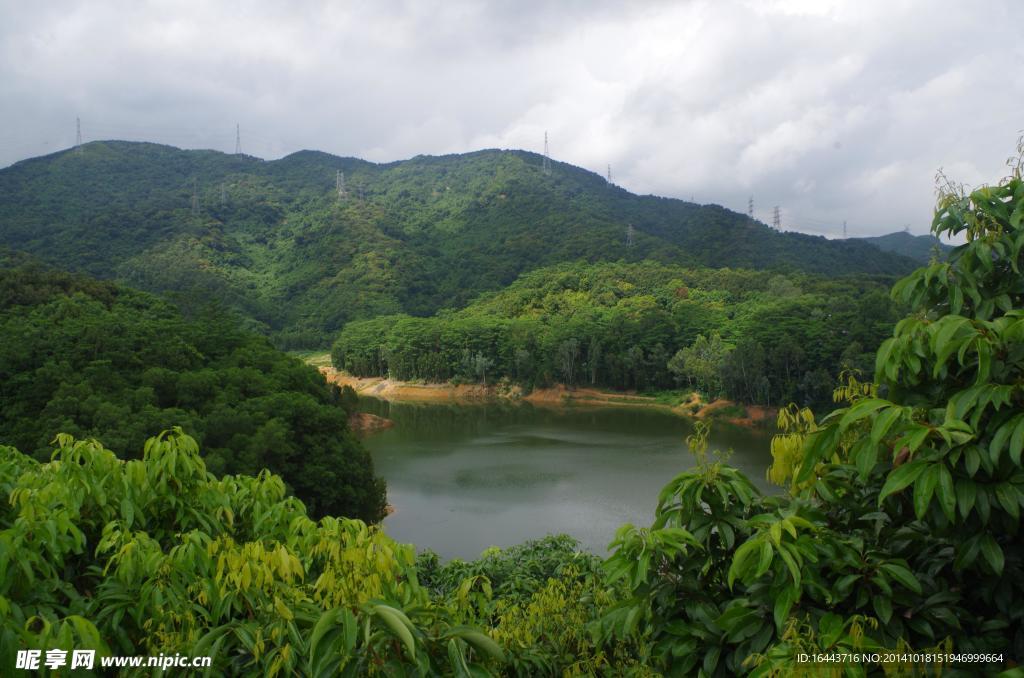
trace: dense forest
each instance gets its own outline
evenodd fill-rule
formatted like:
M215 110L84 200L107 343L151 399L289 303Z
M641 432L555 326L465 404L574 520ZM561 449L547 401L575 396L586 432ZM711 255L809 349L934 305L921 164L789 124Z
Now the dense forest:
M465 308L426 318L398 315L348 323L333 346L333 365L358 376L388 376L403 380L494 382L505 379L531 387L555 383L647 390L687 387L714 397L722 395L747 403L773 404L795 402L807 405L830 402L832 390L842 370L870 375L873 354L899 316L886 291L891 278L866 276L829 278L811 275L724 269L692 269L646 261L638 263L563 264L526 273L506 289L485 295Z
M933 233L966 240L949 255L896 282L891 298L906 311L874 356L874 381L846 379L833 395L842 407L822 417L794 406L781 410L770 476L784 491L767 497L707 447L707 428L700 424L688 442L698 466L671 479L657 498L651 526L624 525L612 539L612 556L600 562L559 537L486 553L478 561L441 564L355 519L328 517L315 521L276 475L211 475L193 437L175 427L143 443L141 459L121 460L96 441L58 434L50 463L5 447L0 450L0 489L7 499L0 510L0 660L13 666L16 649L95 648L102 653L211 655L211 675L609 675L914 675L1022 675L1016 661L1024 655L1024 548L1019 527L1024 491L1024 186L1019 163L1011 179L967 194L948 186L937 207ZM103 346L139 337L116 318L154 307L160 319L142 322L169 362L183 376L209 353L242 370L267 345L239 333L231 350L216 352L225 339L173 331L185 323L148 297L62 275L20 273L4 286L4 337L62 332L61 323L75 323L83 344L37 348L44 364L69 350L77 372L94 367L116 383ZM725 273L714 285L695 271L687 287L721 292L750 273ZM838 657L843 653L877 653L878 660L808 662L806 657ZM603 270L571 266L561 272L570 277ZM296 365L293 379L313 382ZM141 401L160 397L151 385Z
M943 242L935 235L925 235L915 236L907 232L895 232L887 235L861 238L859 240L872 244L885 251L892 252L911 258L923 264L928 262L933 258L944 258L953 247Z
M284 348L328 346L345 322L389 314L430 315L443 308L459 308L484 292L505 287L526 271L567 261L656 261L694 267L770 269L830 275L907 273L916 263L858 240L836 241L794 233L780 233L757 221L718 206L631 194L591 172L555 161L550 175L541 171L541 156L529 152L492 150L379 164L304 150L273 162L210 151L184 151L167 146L113 141L88 143L79 149L24 161L0 171L0 244L31 253L53 265L124 282L135 288L177 296L182 305L197 299L217 298Z
M258 474L264 468L281 475L314 515L343 515L373 522L382 518L385 500L383 481L374 476L371 457L348 430L337 387L328 387L315 370L273 348L265 338L240 329L232 315L216 305L201 308L188 320L175 307L154 297L110 283L50 269L24 257L7 256L0 268L0 423L0 440L46 460L56 433L99 438L121 454L139 454L146 439L175 424L204 445L206 466L213 472Z

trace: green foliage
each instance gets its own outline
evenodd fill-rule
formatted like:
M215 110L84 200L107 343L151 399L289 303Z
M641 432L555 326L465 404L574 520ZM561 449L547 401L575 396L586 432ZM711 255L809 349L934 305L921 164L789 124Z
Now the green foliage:
M0 270L0 334L9 340L0 345L0 441L46 458L53 435L62 431L81 437L100 437L122 453L141 449L147 438L177 423L205 447L209 467L216 473L258 473L265 468L280 474L315 515L343 515L373 522L382 518L385 500L383 482L374 477L370 455L347 429L345 411L337 405L351 405L313 369L273 348L264 338L239 329L234 318L212 306L188 321L166 302L110 284L30 265Z
M746 402L770 403L791 400L817 404L827 398L835 378L844 359L867 363L862 346L877 347L895 320L894 306L884 294L883 279L841 280L734 270L689 269L645 262L633 264L566 264L527 273L501 292L485 295L463 310L422 318L399 315L347 323L331 351L334 366L359 376L387 376L402 380L495 382L502 377L531 387L559 383L651 391L683 384L713 396L723 395Z
M1024 184L1017 164L1014 175L997 186L966 193L949 189L940 199L933 226L934 234L967 237L945 262L935 262L897 283L892 295L913 310L877 352L875 384L864 384L848 373L835 396L850 404L816 422L807 410L789 407L779 415L784 432L773 444L772 479L791 486L788 496L760 497L737 471L703 459L697 471L680 474L662 493L651 529L622 528L613 544L617 552L606 562L610 581L625 580L632 596L612 608L598 623L603 638L647 640L653 666L668 673L714 675L862 675L883 667L887 675L918 675L927 671L966 675L999 670L1024 655L1024 551L1019 517L1024 501L1024 391L1024 278L1020 270L1024 236ZM885 665L808 666L799 654L886 651L987 653L984 662L969 664L895 662ZM692 445L701 454L706 446L700 430Z
M780 233L723 207L632 194L608 184L596 174L558 162L550 176L541 172L541 156L527 152L490 150L460 155L416 158L382 165L305 150L272 162L208 151L184 151L165 146L111 141L85 144L80 153L64 152L21 162L0 171L0 244L26 251L52 264L126 282L136 288L178 296L183 301L214 298L242 314L284 348L324 346L347 321L389 314L428 315L442 308L463 306L482 292L503 288L525 271L566 261L658 260L696 266L792 269L830 275L907 272L912 261L856 241L839 242L793 233ZM345 173L349 194L340 200L334 189L337 170ZM199 214L191 213L193 182L198 186ZM626 225L635 226L634 246L625 247Z
M287 498L281 478L268 474L216 478L207 472L194 441L178 429L147 441L142 460L122 461L94 440L78 441L61 433L52 462L40 464L10 448L3 448L0 478L11 507L0 519L0 661L12 667L17 648L88 647L105 654L185 654L213 656L211 675L337 675L390 674L393 667L408 666L415 675L434 675L444 668L458 674L458 666L498 666L505 659L501 648L480 631L453 623L446 609L433 604L416 579L413 552L357 520L326 518L314 523L298 500Z
M861 241L873 244L883 250L908 257L922 264L927 264L932 258L944 258L953 247L944 243L934 235L925 235L915 236L907 232L896 232L887 235L872 237L860 238Z
M102 655L200 655L214 658L208 675L416 675L620 675L624 666L643 676L630 643L599 647L585 625L614 602L615 590L606 587L597 558L579 552L576 542L566 537L552 537L504 551L493 549L477 562L440 565L428 554L417 559L411 546L396 544L377 528L355 520L327 517L313 522L298 499L287 497L283 480L273 475L216 477L207 472L195 441L177 428L147 441L141 460L122 461L95 440L78 441L61 433L51 461L43 464L10 448L0 448L0 482L5 508L0 515L0 662L13 667L18 649L95 649Z

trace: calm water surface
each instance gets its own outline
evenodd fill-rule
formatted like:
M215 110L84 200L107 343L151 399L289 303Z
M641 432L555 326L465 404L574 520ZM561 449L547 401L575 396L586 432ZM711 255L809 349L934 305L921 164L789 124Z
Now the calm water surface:
M569 533L594 553L603 554L616 529L625 522L649 526L660 489L677 474L695 465L683 439L692 431L692 422L663 412L634 408L549 408L513 403L458 405L391 403L364 397L360 409L395 420L395 428L367 437L364 442L374 457L377 472L388 481L388 499L396 511L384 520L385 530L396 540L432 549L444 558L474 558L489 546L507 546L553 533ZM755 484L766 490L765 472L769 459L769 433L715 423L710 447L734 450L729 462L745 471Z

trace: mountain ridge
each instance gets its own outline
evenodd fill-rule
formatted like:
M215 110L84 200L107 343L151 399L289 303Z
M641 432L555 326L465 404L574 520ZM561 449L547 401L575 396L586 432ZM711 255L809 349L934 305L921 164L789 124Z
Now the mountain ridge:
M25 251L51 263L186 299L217 299L242 312L256 328L274 334L282 345L320 345L348 320L398 312L427 315L446 307L461 307L483 292L502 288L523 272L564 261L637 261L645 259L690 266L793 270L823 275L859 273L900 275L914 268L916 262L865 243L831 241L819 236L780 232L719 205L699 205L677 199L633 194L588 170L553 160L551 174L542 172L542 156L529 151L492 149L379 163L306 149L275 160L141 142L109 141L25 160L0 170L0 244ZM337 171L345 173L345 197L336 195ZM632 245L627 244L627 228L633 227Z

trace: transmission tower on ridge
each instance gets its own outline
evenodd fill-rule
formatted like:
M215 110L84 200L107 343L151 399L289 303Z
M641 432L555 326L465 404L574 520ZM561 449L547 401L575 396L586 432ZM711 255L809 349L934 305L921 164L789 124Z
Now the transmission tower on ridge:
M542 171L546 174L551 174L551 166L549 154L548 135L546 130L544 136L544 154L542 167Z
M241 155L240 130L240 125L236 122L236 134L235 155Z
M79 117L76 117L76 131L75 154L82 154L82 139L80 119Z
M773 227L777 230L781 230L781 224L780 207L775 205L773 215Z
M195 177L193 183L193 190L191 203L192 215L194 216L198 216L199 212L198 185L197 179Z
M610 164L608 164L607 167L607 181L610 185L612 182L612 174Z
M847 222L845 219L843 222L843 238L847 240Z
M626 246L631 248L634 244L634 240L635 230L633 224L628 224L626 231Z
M337 170L336 177L336 188L337 194L339 198L344 198L346 195L346 189L344 173L342 170Z
M748 200L748 215L750 219L754 219L754 201L752 195Z

